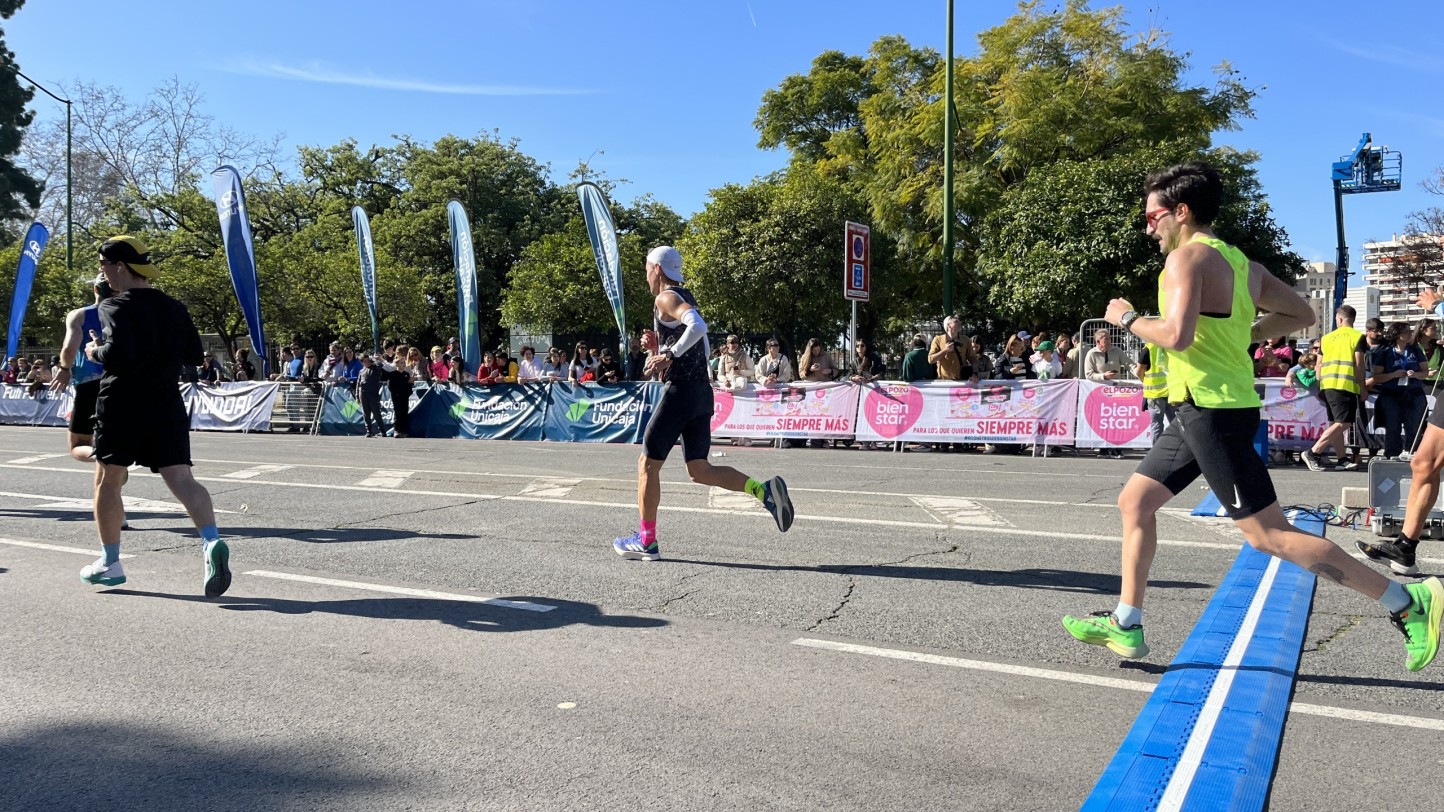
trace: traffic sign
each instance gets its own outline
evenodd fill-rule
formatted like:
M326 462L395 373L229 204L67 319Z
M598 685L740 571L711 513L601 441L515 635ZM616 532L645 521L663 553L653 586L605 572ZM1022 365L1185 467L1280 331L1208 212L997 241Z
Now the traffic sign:
M844 293L845 299L853 301L870 301L870 228L865 225L846 221L845 228L845 236Z

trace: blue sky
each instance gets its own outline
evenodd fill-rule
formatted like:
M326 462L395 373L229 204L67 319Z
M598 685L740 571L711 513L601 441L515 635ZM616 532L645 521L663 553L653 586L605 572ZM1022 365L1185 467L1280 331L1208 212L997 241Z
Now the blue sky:
M330 145L350 136L366 147L402 132L423 140L497 130L553 169L559 180L582 159L631 184L618 194L625 200L648 191L685 215L701 209L713 187L771 172L785 163L785 153L758 150L752 122L762 94L828 48L861 54L881 35L901 34L914 44L943 49L945 3L781 0L617 1L607 4L554 0L436 0L328 2L253 0L248 4L130 0L119 18L114 3L31 0L3 27L23 71L42 82L81 80L114 86L134 100L174 75L201 88L212 116L237 130L261 136L282 133L288 145ZM1437 41L1444 24L1444 5L1433 0L1368 3L1195 1L1126 5L1131 23L1169 31L1174 49L1189 52L1194 81L1211 84L1211 66L1227 58L1260 90L1255 119L1216 141L1260 152L1263 185L1296 250L1308 260L1333 260L1335 240L1328 164L1353 148L1363 130L1404 155L1405 190L1346 199L1347 228L1356 271L1363 241L1402 231L1408 212L1444 202L1419 189L1418 182L1444 162L1444 52ZM1017 8L1011 1L958 2L956 42L960 55L975 52L974 33L1000 23ZM32 104L41 117L64 116L59 106L40 97Z

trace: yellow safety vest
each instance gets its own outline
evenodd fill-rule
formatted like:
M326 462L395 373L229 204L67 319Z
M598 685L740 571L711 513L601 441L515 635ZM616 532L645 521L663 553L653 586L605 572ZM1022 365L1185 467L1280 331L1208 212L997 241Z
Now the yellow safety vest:
M1342 326L1322 337L1322 354L1318 369L1321 390L1341 390L1354 394L1362 394L1356 376L1355 351L1363 332L1349 326Z
M1166 372L1166 356L1163 349L1153 344L1146 344L1149 355L1149 366L1142 378L1144 398L1149 400L1163 398L1167 398L1169 394Z
M1254 388L1253 363L1247 352L1255 306L1248 287L1250 263L1240 250L1215 237L1197 234L1190 241L1204 243L1218 251L1231 267L1234 277L1230 315L1224 319L1199 314L1193 342L1187 349L1169 352L1167 378L1170 403L1190 401L1202 408L1260 408L1261 400ZM1160 272L1158 279L1160 309L1165 318L1168 312L1164 282L1166 272Z

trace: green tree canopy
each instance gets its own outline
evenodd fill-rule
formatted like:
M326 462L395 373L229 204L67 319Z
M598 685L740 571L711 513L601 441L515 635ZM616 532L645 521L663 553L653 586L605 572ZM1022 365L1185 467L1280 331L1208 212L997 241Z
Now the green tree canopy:
M32 211L39 207L42 187L31 175L16 163L16 156L20 151L25 132L34 118L34 113L26 108L34 95L34 90L21 85L14 53L6 46L2 29L0 32L0 223L8 224L27 219ZM23 0L0 0L0 19L9 19L23 4ZM0 228L0 237L6 242L20 238L27 224L22 223L17 230L8 227Z

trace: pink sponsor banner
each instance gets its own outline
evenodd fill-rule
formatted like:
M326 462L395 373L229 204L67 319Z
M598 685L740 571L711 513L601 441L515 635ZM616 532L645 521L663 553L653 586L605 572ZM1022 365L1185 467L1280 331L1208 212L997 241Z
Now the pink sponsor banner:
M1079 448L1151 448L1150 424L1151 418L1144 400L1141 387L1135 383L1112 384L1081 380L1078 384L1076 409L1079 415L1076 444Z
M1269 421L1269 438L1271 447L1284 450L1303 450L1313 445L1328 424L1326 410L1321 400L1306 389L1287 386L1283 379L1265 379L1258 382L1264 386L1262 419Z
M861 441L1036 443L1065 445L1073 443L1076 406L1076 380L1030 381L984 381L975 386L951 382L875 383L862 387L856 438Z
M714 413L711 426L713 437L746 438L844 439L854 436L860 386L848 382L835 383L808 383L769 387L748 387L738 390L714 390Z

